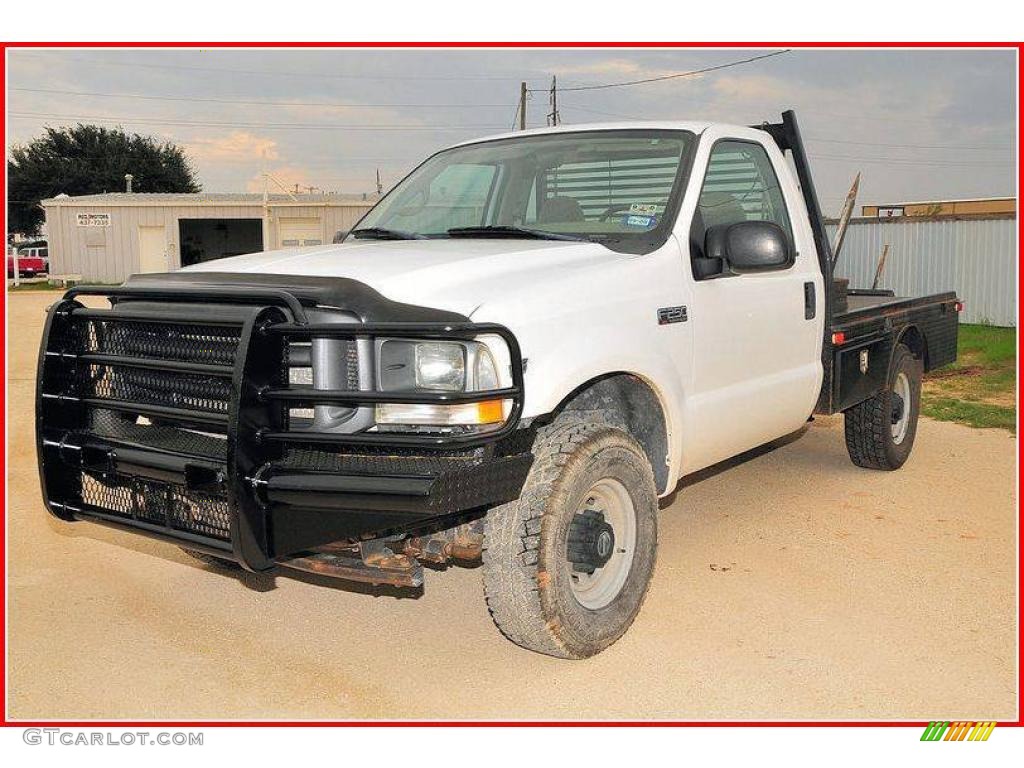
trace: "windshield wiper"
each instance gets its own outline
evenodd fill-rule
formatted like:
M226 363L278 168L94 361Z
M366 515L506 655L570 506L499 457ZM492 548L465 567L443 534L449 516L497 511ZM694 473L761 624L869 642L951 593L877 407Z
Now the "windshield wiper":
M375 227L370 227L353 230L350 234L356 239L395 240L411 240L426 239L424 235L420 234L391 229Z
M459 227L448 229L447 233L450 237L513 238L523 238L568 241L588 241L588 238L576 235L556 233L514 226L502 225L490 225L486 226Z

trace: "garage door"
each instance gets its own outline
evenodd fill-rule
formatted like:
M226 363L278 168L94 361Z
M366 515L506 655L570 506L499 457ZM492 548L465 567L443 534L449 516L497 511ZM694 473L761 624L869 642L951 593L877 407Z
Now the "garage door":
M279 247L283 248L305 246L322 245L322 238L321 223L319 218L279 218L278 223L278 229Z

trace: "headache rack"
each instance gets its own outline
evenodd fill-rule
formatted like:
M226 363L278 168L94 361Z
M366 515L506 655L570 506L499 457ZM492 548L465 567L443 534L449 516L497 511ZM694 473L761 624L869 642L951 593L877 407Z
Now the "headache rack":
M72 288L49 311L40 352L37 385L37 445L43 494L51 513L64 520L88 518L236 560L252 570L264 570L286 556L338 540L357 539L516 498L532 462L532 430L519 428L523 405L523 364L516 337L502 325L473 322L430 311L394 304L399 322L377 322L373 312L358 312L359 321L339 323L315 322L318 292L249 285L212 286L165 275L134 285ZM471 340L482 335L499 336L508 347L512 386L479 392L381 392L373 388L327 389L289 382L289 347L313 339L373 340L384 337ZM356 408L382 403L421 404L482 402L496 399L510 403L505 421L488 432L401 433L370 429L349 433L293 425L291 409L326 405ZM107 296L109 309L84 307L81 296ZM362 285L357 297L363 304L377 296Z

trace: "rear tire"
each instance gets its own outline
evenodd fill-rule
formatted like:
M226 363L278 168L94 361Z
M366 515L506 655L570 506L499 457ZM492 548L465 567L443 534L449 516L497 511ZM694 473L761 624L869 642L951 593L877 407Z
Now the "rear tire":
M535 461L519 500L491 509L486 517L483 562L485 597L494 622L506 637L522 647L556 657L574 659L587 658L607 648L626 632L641 608L654 567L657 542L657 494L652 469L641 447L624 431L592 418L574 414L540 430L534 449ZM580 540L592 542L581 550Z
M892 470L900 468L910 455L915 438L920 406L920 396L923 365L904 344L896 347L889 369L886 387L873 397L845 411L845 438L850 459L858 466L871 469Z

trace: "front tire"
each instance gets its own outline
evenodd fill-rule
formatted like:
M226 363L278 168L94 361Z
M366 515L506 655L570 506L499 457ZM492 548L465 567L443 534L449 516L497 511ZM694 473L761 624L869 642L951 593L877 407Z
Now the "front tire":
M910 455L915 438L920 406L920 397L923 366L906 345L900 344L896 347L889 369L886 388L873 397L845 411L845 437L849 456L855 465L869 469L892 470L900 468Z
M657 543L657 494L652 469L640 446L627 433L605 423L572 415L540 430L534 449L535 461L519 500L491 509L486 517L483 561L485 598L495 624L512 642L531 650L560 658L583 659L604 650L624 634L640 610L654 568Z

